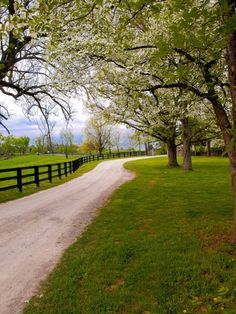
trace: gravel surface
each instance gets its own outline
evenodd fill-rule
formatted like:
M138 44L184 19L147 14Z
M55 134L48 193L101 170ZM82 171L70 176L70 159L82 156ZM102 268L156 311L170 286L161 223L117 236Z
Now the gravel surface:
M14 314L21 313L25 302L36 292L36 289L41 280L45 279L48 274L53 268L60 258L63 252L82 232L95 216L99 207L103 205L114 189L126 181L132 179L134 175L123 168L123 164L130 160L140 159L140 157L107 161L100 164L94 169L80 177L61 185L23 198L18 200L8 202L0 205L0 314Z

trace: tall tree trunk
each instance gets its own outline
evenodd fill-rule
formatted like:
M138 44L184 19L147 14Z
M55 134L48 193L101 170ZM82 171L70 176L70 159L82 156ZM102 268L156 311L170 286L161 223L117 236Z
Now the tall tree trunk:
M210 157L211 157L211 140L208 139L207 142L207 156Z
M228 153L230 164L230 169L232 185L233 193L234 218L234 237L236 241L236 155L235 136L232 134L233 128L230 123L228 118L226 112L220 102L219 98L215 95L213 96L211 100L217 119L219 125L223 134L223 137L226 148L227 153ZM236 122L235 124L236 118L236 97L234 100L232 97L233 124L235 128ZM236 64L236 60L235 58L235 62ZM235 63L235 67L236 69L236 65ZM235 56L236 58L236 53ZM236 85L236 80L235 83Z
M148 143L146 142L144 143L145 147L145 151L146 155L149 155L149 150Z
M234 219L234 237L236 241L236 147L235 142L236 136L235 132L236 126L236 66L236 32L232 31L228 36L227 46L226 61L228 69L228 79L230 87L230 91L232 103L232 126L224 108L222 105L220 100L214 90L209 90L211 97L209 97L210 102L211 101L217 120L219 126L223 134L224 141L229 158L230 162L230 169L232 185L233 193ZM235 1L229 0L228 1L230 9L228 13L228 17L235 15L235 11L236 7Z
M167 146L168 162L168 166L171 167L177 167L179 166L177 160L177 153L175 141L173 138L167 138L166 142Z
M231 34L230 33L228 37L227 50L226 58L228 69L228 78L230 87L230 91L232 102L232 111L233 129L234 133L231 137L231 141L225 144L228 151L228 154L230 159L231 173L233 191L234 211L234 234L236 240L236 136L235 132L236 128L236 32L234 29ZM228 4L230 5L230 9L229 16L236 16L236 5L235 1L228 0Z
M193 170L192 165L191 150L190 131L189 125L189 121L188 117L184 117L186 118L181 119L181 121L183 128L182 134L183 148L183 170L189 171Z
M65 157L68 158L68 146L66 144L65 149Z
M49 147L47 147L49 152L52 153L53 151L52 145L53 147L52 142L51 133L48 129L47 139L48 141L47 146Z

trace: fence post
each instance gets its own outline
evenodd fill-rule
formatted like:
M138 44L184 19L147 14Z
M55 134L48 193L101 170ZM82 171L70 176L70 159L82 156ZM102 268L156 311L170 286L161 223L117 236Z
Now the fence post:
M48 178L50 183L52 183L52 166L50 165L48 165Z
M79 160L78 158L75 162L75 166L74 171L76 171L79 167Z
M67 162L64 162L64 173L67 178Z
M71 175L72 172L72 161L70 161L69 164L69 171Z
M60 180L61 178L61 164L59 162L58 167L58 176Z
M22 169L21 168L17 168L17 186L20 192L22 192Z
M34 166L34 171L35 183L38 188L39 186L39 167L38 166Z

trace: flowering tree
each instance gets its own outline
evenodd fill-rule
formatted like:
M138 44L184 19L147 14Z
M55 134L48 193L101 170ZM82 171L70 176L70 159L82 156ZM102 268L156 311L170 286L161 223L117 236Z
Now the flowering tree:
M236 8L235 1L229 0L190 0L184 1L180 0L156 1L145 0L137 1L103 0L105 1L86 2L91 9L87 9L88 15L84 15L82 20L78 20L78 11L74 24L78 26L74 28L67 27L61 38L55 38L54 50L53 54L57 56L57 63L62 65L65 69L69 68L70 60L74 58L79 60L79 69L86 69L84 90L90 94L89 83L98 84L100 80L100 92L110 95L111 106L126 115L127 102L135 108L141 103L146 101L145 108L152 108L148 104L152 98L158 97L159 91L186 91L192 98L193 95L210 103L214 112L216 121L220 128L230 160L232 182L234 194L235 224L235 234L236 232L236 143L235 139L236 115L236 36L235 28ZM69 69L68 73L73 73L77 80L82 81L77 72L78 64L75 60L74 67ZM67 60L61 55L62 47L64 52L70 56ZM191 109L198 113L199 106L195 106ZM157 115L152 106L153 116ZM92 68L88 75L87 69ZM106 89L111 90L109 94Z
M1 47L0 52L0 94L4 94L10 96L19 101L27 112L32 114L34 108L38 108L43 113L45 103L50 103L60 107L64 115L68 119L71 115L71 109L67 98L68 94L66 90L63 90L51 79L54 73L54 67L48 60L46 56L46 50L48 34L52 31L52 27L55 26L55 15L65 6L67 1L52 1L48 4L41 0L7 0L0 3L0 43ZM0 105L3 109L0 111L0 115L4 120L8 116L2 111L5 109ZM48 14L49 10L54 18L50 19Z
M84 77L84 88L89 95L96 99L94 103L98 103L97 99L102 98L107 100L100 108L113 120L125 123L136 129L155 136L160 140L167 142L169 155L169 166L177 166L175 140L177 119L182 119L186 126L189 105L179 106L180 102L184 103L178 96L178 106L175 101L159 101L169 88L168 94L175 94L185 90L192 94L189 98L193 98L193 94L200 96L205 94L194 86L186 84L186 75L191 76L196 83L202 74L197 73L192 64L182 56L182 51L176 50L171 36L167 34L168 26L172 21L172 15L167 15L169 6L173 6L171 14L178 10L178 1L169 1L167 6L166 1L138 1L122 2L118 1L108 2L104 1L102 6L93 6L93 15L88 17L89 21L85 18L82 22L82 33L76 28L76 34L70 28L70 37L74 39L68 43L65 32L65 43L63 49L70 57L65 59L60 53L56 59L65 68L70 68L69 73L73 71L74 77L81 79L81 71L76 72L78 65L86 70ZM189 161L183 164L185 169L192 169ZM197 113L199 106L193 106L190 111ZM185 161L189 159L190 151L188 142L187 155ZM182 39L175 36L176 42ZM165 89L165 92L160 93L159 89ZM181 111L185 112L184 120ZM72 46L75 52L71 54ZM55 49L52 54L55 56ZM175 121L173 125L173 116ZM170 125L166 126L168 121Z

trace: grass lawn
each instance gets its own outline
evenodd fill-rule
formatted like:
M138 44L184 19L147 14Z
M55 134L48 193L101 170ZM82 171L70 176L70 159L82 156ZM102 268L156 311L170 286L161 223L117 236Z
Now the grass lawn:
M180 169L167 169L165 157L126 163L126 167L137 173L137 177L124 185L115 192L110 202L102 209L100 214L77 241L67 250L57 267L42 286L38 295L31 300L24 310L24 314L69 314L136 313L145 314L216 313L236 314L236 249L231 240L233 214L228 162L227 158L194 158L194 171L186 174Z
M60 184L64 183L85 173L93 169L98 163L97 161L85 164L80 167L76 172L72 174L68 174L68 177L62 176L62 179L57 178L53 178L53 182L46 181L40 182L40 187L38 187L34 184L23 187L23 192L19 192L18 189L13 189L0 192L0 203L15 199L20 198L24 196L29 195L42 190L47 189ZM11 168L28 166L43 165L73 160L79 158L75 156L67 159L63 156L31 155L26 156L20 156L16 157L6 160L0 159L0 169L4 169ZM14 174L9 173L3 174L6 176L15 175L15 171ZM4 186L5 182L0 182L0 186ZM15 185L15 180L11 182ZM7 184L10 185L10 181L8 181ZM27 171L24 172L27 173Z
M76 159L77 158L76 156L70 157L67 159L63 156L43 155L23 155L21 156L16 156L9 159L6 159L0 158L0 169L13 168L18 167L31 166L48 164L52 163L63 162Z

